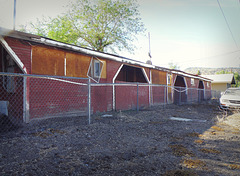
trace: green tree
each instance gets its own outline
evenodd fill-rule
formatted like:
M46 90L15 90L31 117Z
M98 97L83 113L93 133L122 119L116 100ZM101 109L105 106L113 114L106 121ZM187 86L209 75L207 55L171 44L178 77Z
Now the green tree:
M240 76L238 72L236 72L234 73L235 83L236 81L235 87L240 87Z
M178 65L173 63L174 62L170 62L169 64L168 62L169 68L170 69L174 69L179 70L180 69L180 65L179 67Z
M216 72L216 74L231 74L231 72L225 70L221 70L221 71Z
M197 75L201 75L201 71L199 69L197 72Z
M145 29L144 25L141 20L137 2L136 0L96 0L92 1L86 0L76 0L68 6L69 10L65 13L56 17L57 18L51 18L39 20L35 23L30 23L31 30L29 32L54 39L62 42L69 43L91 48L91 49L104 52L104 51L109 50L115 52L115 49L121 50L126 49L131 52L133 52L135 48L133 41L137 39L136 36L144 33Z

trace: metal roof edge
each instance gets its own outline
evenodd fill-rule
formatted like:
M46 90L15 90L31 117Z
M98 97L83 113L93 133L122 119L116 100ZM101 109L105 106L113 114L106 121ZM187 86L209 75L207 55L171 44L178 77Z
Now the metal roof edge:
M171 72L176 74L188 77L202 80L206 81L210 81L210 82L213 80L203 77L201 77L201 76L188 73L184 72L185 71L175 70L173 69Z
M86 48L71 44L69 44L57 41L49 38L27 33L14 30L7 29L0 27L0 35L7 36L20 39L27 40L31 42L34 42L50 46L52 46L64 49L69 49L73 51L80 52L89 55L103 58L113 60L119 62L135 65L154 69L177 74L182 75L188 77L195 78L207 81L213 81L210 79L184 72L180 70L170 69L154 65L149 64L135 60L120 56L107 53L96 51Z

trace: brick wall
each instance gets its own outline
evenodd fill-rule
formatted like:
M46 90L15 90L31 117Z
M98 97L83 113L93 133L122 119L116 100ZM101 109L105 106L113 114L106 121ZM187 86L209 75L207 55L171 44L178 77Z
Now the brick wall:
M167 101L167 88L166 88L162 86L153 86L151 89L152 93L151 94L152 99L152 103L155 105L159 104L164 103L165 100L165 104ZM164 95L164 93L166 97L165 98L164 100Z
M212 95L211 94L211 82L204 81L205 95L205 99L211 99ZM206 85L209 84L209 86Z
M19 58L22 62L26 68L29 74L33 73L31 71L31 45L29 43L22 40L20 42L20 40L8 37L5 38L5 39L8 44Z
M23 115L23 78L19 77L13 77L10 79L14 79L14 87L15 87L13 92L9 92L5 89L7 88L3 86L3 83L6 83L7 79L11 78L10 77L4 76L0 76L0 101L8 101L8 116L11 120L14 123L19 124L19 122L22 122L23 118L22 119Z
M72 85L59 81L41 79L27 78L27 99L29 100L30 114L30 118L37 118L66 113L85 111L87 110L87 86ZM96 87L92 87L91 92L92 112L102 112L111 111L113 108L113 86L98 86ZM137 86L115 86L116 110L136 109L137 105ZM7 37L9 38L5 38L7 42L23 63L27 69L28 73L32 73L31 62L31 46L28 42L22 41ZM113 78L120 67L122 63L110 60L106 60L106 78L100 80L100 83L112 83ZM149 86L143 87L139 86L139 107L144 107L149 106ZM151 93L153 104L164 103L164 87L151 87L152 93ZM16 100L21 107L17 108L23 110L23 87L18 90L21 97ZM195 85L191 85L191 78L185 78L186 82L188 88L197 88L198 86L199 80L195 79ZM198 92L190 91L188 90L187 96L189 101L189 97L193 100L198 100ZM150 79L150 68L144 68L149 79ZM181 98L184 100L186 95L183 93ZM173 74L173 80L175 80L177 75ZM204 83L205 88L207 88L206 81ZM205 94L206 98L210 96L209 94ZM212 87L208 87L209 91ZM103 57L98 59L104 59ZM175 90L174 94L176 94Z
M137 107L137 86L130 86L126 85L128 86L115 86L116 94L116 110L123 110L136 109ZM149 86L139 86L138 91L138 98L139 108L149 107ZM126 82L118 81L115 83L124 83Z
M30 106L29 117L30 119L47 117L72 115L86 115L88 104L87 100L88 96L88 89L87 85L78 85L73 83L87 83L87 80L83 81L84 80L68 79L60 79L56 80L39 78L29 78L29 108ZM64 82L65 80L70 82Z

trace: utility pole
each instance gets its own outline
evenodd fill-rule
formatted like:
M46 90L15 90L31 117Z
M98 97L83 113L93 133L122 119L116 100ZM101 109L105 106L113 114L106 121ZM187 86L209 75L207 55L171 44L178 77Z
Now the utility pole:
M14 0L14 8L13 21L13 30L15 30L16 16L16 0Z
M149 53L148 54L151 62L152 55L151 57L151 52L150 39L150 32L148 32L149 45Z

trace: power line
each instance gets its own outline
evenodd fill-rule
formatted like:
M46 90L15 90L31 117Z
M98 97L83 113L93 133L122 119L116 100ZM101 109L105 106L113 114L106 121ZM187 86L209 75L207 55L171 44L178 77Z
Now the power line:
M218 59L214 57L218 57L223 56L235 53L240 52L240 50L235 50L237 51L233 51L221 54L211 56L205 57L204 57L197 59L185 61L181 61L181 63L192 62L200 60L209 59L209 58Z
M221 10L223 16L227 25L230 32L233 40L234 40L236 47L238 48L237 42L236 41L234 37L230 27L227 20L223 10L219 1L220 0L217 0L219 7Z

